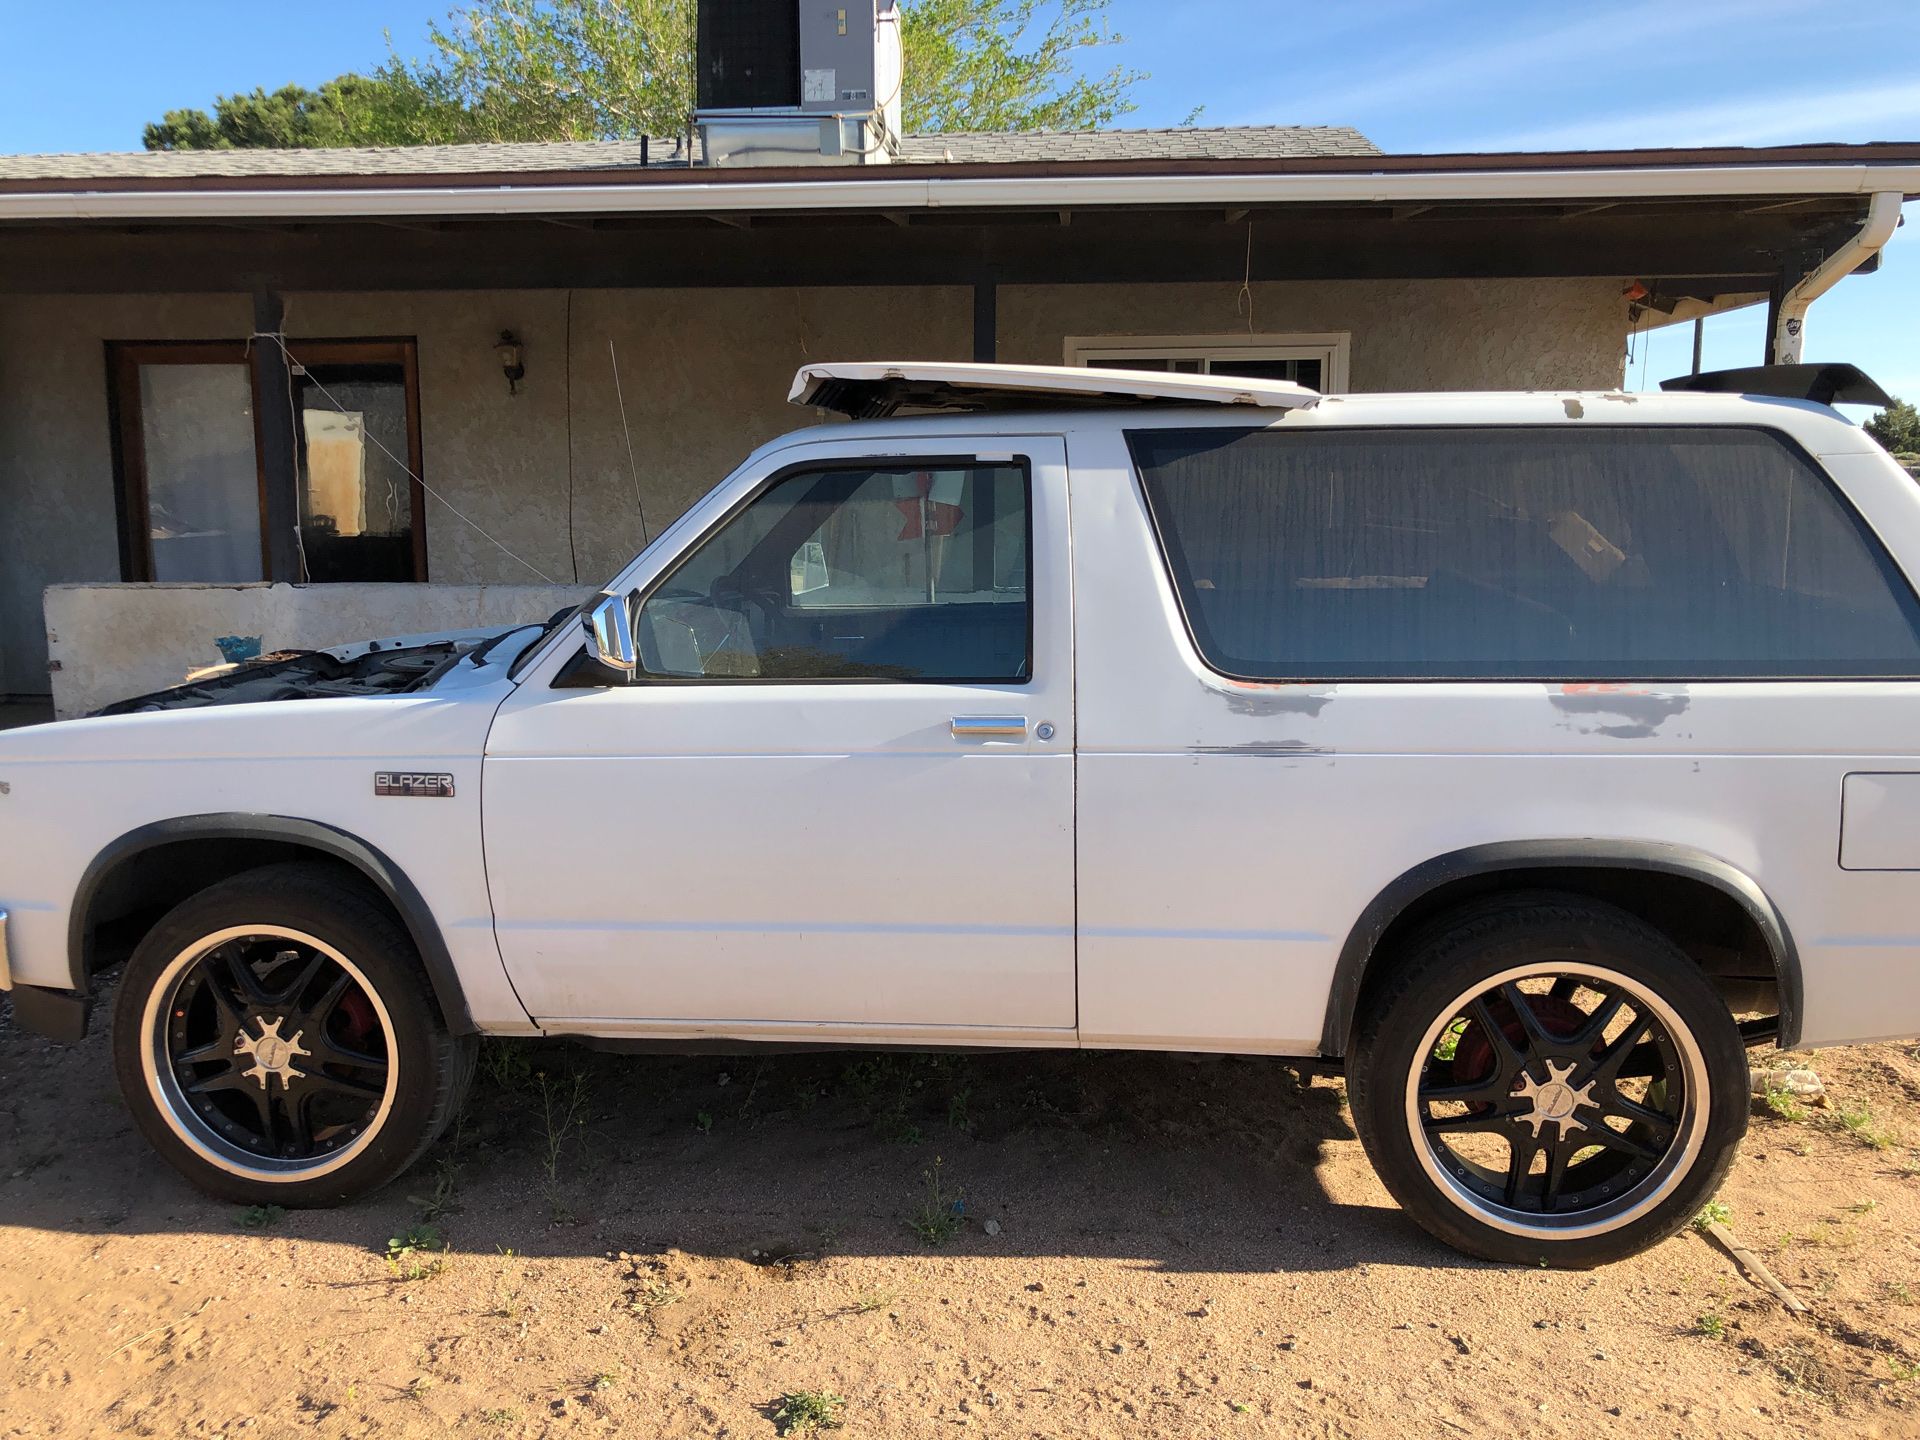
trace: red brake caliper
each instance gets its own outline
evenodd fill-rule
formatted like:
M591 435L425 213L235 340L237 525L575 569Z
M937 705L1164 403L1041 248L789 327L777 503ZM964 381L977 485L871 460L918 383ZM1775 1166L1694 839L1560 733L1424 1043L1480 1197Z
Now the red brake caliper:
M1490 1037L1484 1034L1478 1022L1470 1022L1461 1036L1451 1064L1450 1081L1463 1085L1491 1075L1493 1068L1493 1047ZM1591 1018L1569 1000L1549 995L1530 995L1526 998L1542 1029L1557 1038L1566 1038L1576 1033ZM1519 1017L1513 1014L1502 1023L1501 1028L1508 1041L1524 1053L1526 1046L1525 1030Z
M371 1003L359 989L352 989L340 999L338 1010L343 1020L343 1033L340 1038L358 1049L365 1049L365 1042L375 1027L376 1017Z

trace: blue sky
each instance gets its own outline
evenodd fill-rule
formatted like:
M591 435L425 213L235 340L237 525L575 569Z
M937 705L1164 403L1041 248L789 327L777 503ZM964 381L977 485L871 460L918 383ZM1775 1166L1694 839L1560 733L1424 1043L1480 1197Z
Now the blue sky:
M1913 0L1860 0L1845 6L1810 7L1805 0L1627 0L1601 5L1415 0L1353 0L1315 7L1265 0L1113 0L1113 28L1127 39L1094 59L1150 71L1128 124L1176 124L1199 104L1204 124L1352 123L1390 151L1893 140L1920 140L1920 4ZM255 0L65 0L0 0L0 152L138 149L141 125L171 107L208 104L220 92L295 81L312 84L383 58L386 32L405 55L422 50L427 22L445 13L451 0L333 0L321 9ZM1920 400L1920 203L1914 204L1878 275L1850 278L1815 305L1808 324L1808 359L1852 359L1896 392ZM1708 366L1759 363L1765 317L1752 309L1708 322ZM1638 386L1687 369L1691 327L1677 326L1645 337L1628 383Z

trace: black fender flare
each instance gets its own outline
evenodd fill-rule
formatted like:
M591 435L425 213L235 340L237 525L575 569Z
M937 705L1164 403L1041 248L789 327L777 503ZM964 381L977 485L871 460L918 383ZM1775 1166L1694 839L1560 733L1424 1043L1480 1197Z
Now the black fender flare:
M339 827L304 818L268 814L228 812L179 817L147 824L124 834L102 849L87 867L76 890L69 918L69 973L72 990L85 995L92 966L93 936L90 915L101 884L121 863L142 852L183 840L268 840L286 843L348 864L373 885L395 909L416 947L447 1025L457 1035L477 1031L454 965L433 911L405 872L378 848Z
M1753 923L1769 951L1780 995L1779 1046L1788 1050L1798 1043L1802 1020L1802 973L1797 949L1783 917L1756 881L1730 862L1694 847L1657 842L1608 839L1576 839L1499 842L1469 847L1437 856L1408 870L1386 886L1363 911L1349 933L1337 959L1321 1036L1321 1054L1332 1058L1344 1055L1369 962L1387 930L1410 906L1439 887L1472 876L1510 870L1582 868L1637 870L1686 877L1705 884L1734 900Z

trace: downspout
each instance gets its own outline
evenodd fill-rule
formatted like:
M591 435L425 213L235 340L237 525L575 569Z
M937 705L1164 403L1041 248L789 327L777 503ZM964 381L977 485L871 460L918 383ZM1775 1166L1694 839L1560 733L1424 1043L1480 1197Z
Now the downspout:
M1802 356L1805 317L1813 301L1881 250L1900 222L1903 193L1896 191L1879 191L1872 195L1863 227L1786 292L1781 301L1771 339L1771 364L1799 364Z

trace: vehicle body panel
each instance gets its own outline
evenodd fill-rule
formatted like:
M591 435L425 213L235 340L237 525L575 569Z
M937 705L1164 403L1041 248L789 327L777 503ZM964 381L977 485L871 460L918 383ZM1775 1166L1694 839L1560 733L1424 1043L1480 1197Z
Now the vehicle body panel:
M230 705L68 721L0 735L0 779L5 779L5 879L15 983L66 988L69 982L70 910L77 886L96 857L129 831L184 815L234 813L311 819L368 840L408 876L436 917L476 1025L489 1031L525 1031L528 1020L505 977L493 937L480 836L480 751L492 713L509 689L502 666L487 686L368 699L326 699ZM442 799L376 796L375 773L399 769L452 774L455 793Z

